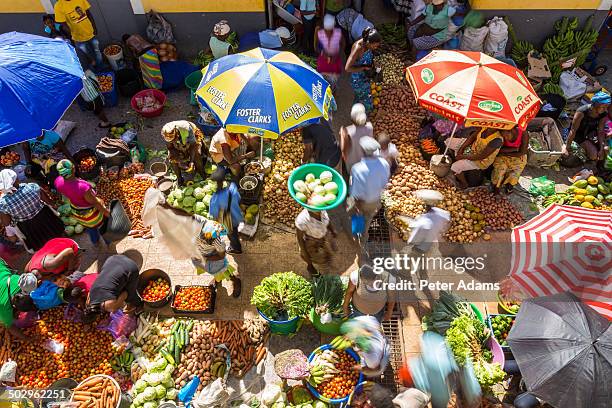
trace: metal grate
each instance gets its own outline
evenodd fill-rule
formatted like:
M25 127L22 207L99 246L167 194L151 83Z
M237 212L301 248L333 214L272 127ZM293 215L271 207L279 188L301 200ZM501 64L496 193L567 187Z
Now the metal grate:
M368 232L368 240L366 244L366 248L368 253L371 258L382 257L391 257L391 244L389 224L387 222L384 216L384 210L381 208L372 220Z
M401 317L396 309L392 318L388 321L382 322L383 331L390 345L390 361L385 371L376 382L377 382L397 392L399 384L399 372L403 359L403 339L402 332Z

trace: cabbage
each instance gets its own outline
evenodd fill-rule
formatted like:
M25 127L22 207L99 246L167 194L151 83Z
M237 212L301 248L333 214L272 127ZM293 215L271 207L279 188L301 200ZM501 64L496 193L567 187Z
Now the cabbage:
M74 219L76 218L70 217L67 220L67 225L69 225L73 226L78 224L78 220Z
M162 384L155 386L155 390L157 397L157 399L161 399L165 397L166 393L166 386L165 388Z
M69 203L61 205L57 209L60 214L60 215L64 216L70 214L71 212L71 207Z
M171 388L166 391L166 399L171 400L176 400L178 396L178 390L175 388Z
M316 194L312 195L308 201L308 204L315 207L321 207L326 205L326 201L325 197L320 195Z
M333 178L333 174L329 171L324 171L320 174L319 178L323 184L331 182Z
M194 193L193 194L196 199L200 200L205 197L206 191L205 189L201 187L198 187L194 189Z
M328 406L325 402L318 400L314 402L316 403L315 404L313 408L328 408Z
M175 198L175 191L177 190L172 190L168 195L166 199L169 200L174 200Z
M305 179L306 183L310 183L314 182L316 178L314 174L312 173L310 173L306 175Z
M177 200L182 200L184 195L182 190L174 190L174 198Z
M135 384L134 385L134 389L135 389L137 393L141 393L146 389L148 385L146 381L145 380L141 378L142 379L137 380Z
M74 230L75 234L79 234L83 232L84 230L84 229L83 225L79 224L78 224L74 226Z
M205 204L202 202L198 201L194 206L194 211L199 214L206 212L207 208L206 204Z
M175 208L181 208L182 200L175 200L170 204Z
M141 406L143 405L145 401L144 394L141 393L141 394L136 395L136 396L133 401L133 403L137 406Z
M324 197L324 199L326 204L330 204L334 202L335 201L337 197L336 195L331 193L327 193Z
M194 188L192 187L188 187L183 190L183 195L186 196L192 196L194 192Z
M144 403L143 408L156 408L160 405L155 401L148 401Z
M324 186L324 188L327 193L336 194L337 194L338 190L338 186L337 183L333 182L327 182Z
M301 180L298 180L293 183L293 187L295 191L302 193L307 193L307 186L305 182Z
M298 192L295 195L298 200L302 202L306 202L308 198L304 193Z
M162 384L166 389L174 388L175 387L175 383L173 379L171 377L171 372L169 378L165 378Z
M314 190L314 193L318 195L325 195L326 190L324 186L318 185L320 186L316 186Z
M175 366L171 364L169 364L165 367L164 372L164 374L170 376L170 378L175 369ZM172 386L174 386L173 384Z
M155 386L161 383L163 379L164 375L163 373L149 373L149 375L147 379L146 380L151 386Z
M165 368L167 365L167 360L163 358L159 358L152 363L149 368L149 372L153 373L162 372Z
M175 201L173 197L168 196L166 199L166 203L171 206L174 207Z
M69 217L61 217L61 219L64 225L69 225Z
M156 392L155 387L151 386L149 386L144 390L142 394L145 401L151 401L155 399L157 395Z
M210 194L208 195L206 195L202 201L208 208L210 206L210 202L212 198L212 195Z
M196 201L196 199L192 196L187 196L183 199L182 203L182 207L192 207L195 205Z
M67 236L71 236L74 235L74 231L75 231L73 226L69 225L66 225L64 231Z

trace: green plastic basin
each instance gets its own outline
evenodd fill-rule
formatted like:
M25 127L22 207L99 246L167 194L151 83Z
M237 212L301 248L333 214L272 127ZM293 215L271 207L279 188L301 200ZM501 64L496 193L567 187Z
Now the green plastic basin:
M334 335L340 335L340 326L342 325L343 321L337 318L333 318L330 323L321 323L320 316L316 313L314 307L310 311L310 320L314 327L320 332L325 334Z
M190 104L195 106L197 103L195 93L202 79L203 75L202 71L198 70L193 72L186 77L184 81L185 85L190 91Z
M337 207L345 200L347 193L347 186L341 175L334 169L326 165L315 163L309 163L296 168L290 175L288 181L288 190L292 198L302 206L313 211L318 211L329 210ZM336 183L338 187L338 193L335 201L325 206L318 207L312 206L298 200L295 194L296 192L293 186L294 182L298 180L304 180L307 174L312 173L318 178L323 171L330 171L332 174L332 181Z

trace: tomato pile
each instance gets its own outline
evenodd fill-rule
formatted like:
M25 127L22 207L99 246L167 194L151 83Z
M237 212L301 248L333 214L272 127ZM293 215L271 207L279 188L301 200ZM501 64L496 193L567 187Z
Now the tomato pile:
M100 89L103 93L110 92L113 90L113 79L111 75L99 75L97 77L100 88Z
M344 398L352 392L357 384L359 377L359 372L353 368L357 363L355 359L348 354L346 351L334 350L338 357L339 362L336 362L335 367L339 371L334 378L323 382L316 387L317 391L326 398L333 399L337 399Z
M64 313L62 308L55 308L41 313L41 318L35 326L24 330L25 335L34 340L27 343L21 343L19 350L15 353L18 366L17 379L17 384L30 388L45 388L58 379L63 378L72 378L79 382L94 374L105 374L110 375L113 371L109 362L115 353L112 347L113 338L109 332L93 329L80 323L74 323L64 319ZM55 354L43 348L43 344L50 339L64 345L64 350L62 354Z
M212 297L212 288L208 286L192 286L190 287L183 287L176 293L173 305L176 309L181 310L195 311L200 310L206 310L211 307Z
M20 156L17 152L9 151L0 156L0 163L2 166L11 167L19 162L20 158Z
M147 285L143 291L143 300L149 302L155 302L163 299L169 294L170 290L170 286L167 280L160 278L154 280L150 280Z
M94 167L96 163L95 157L89 156L79 161L78 165L79 171L85 173L90 172Z

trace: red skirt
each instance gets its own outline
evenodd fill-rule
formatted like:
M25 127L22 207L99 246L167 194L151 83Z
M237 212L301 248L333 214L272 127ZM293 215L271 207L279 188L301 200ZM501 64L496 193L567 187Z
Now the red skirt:
M328 57L322 54L317 58L317 71L321 73L332 74L340 74L342 71L342 60L339 55L334 57Z

